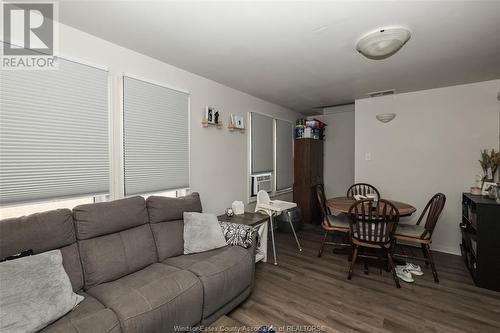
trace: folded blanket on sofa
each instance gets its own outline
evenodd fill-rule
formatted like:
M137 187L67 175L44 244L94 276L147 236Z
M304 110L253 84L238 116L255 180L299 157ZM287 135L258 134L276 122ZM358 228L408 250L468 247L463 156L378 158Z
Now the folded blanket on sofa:
M222 229L224 236L228 245L236 245L240 246L244 248L248 248L252 246L253 236L258 237L258 233L255 227L246 225L219 221L220 225Z

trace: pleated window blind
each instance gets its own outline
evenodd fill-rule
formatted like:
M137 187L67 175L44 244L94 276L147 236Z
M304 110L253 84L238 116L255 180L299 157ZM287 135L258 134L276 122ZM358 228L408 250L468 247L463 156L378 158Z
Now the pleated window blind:
M189 187L189 94L130 77L124 76L123 82L124 132L124 161L125 195L143 194Z
M257 113L251 113L251 149L252 173L269 172L273 172L274 158L273 121L273 118Z
M108 71L59 58L59 70L32 71L4 70L0 71L0 204L6 204L76 196L96 195L109 193L109 183L108 80Z
M276 120L276 190L283 190L293 187L293 129L294 127L292 123L284 120Z

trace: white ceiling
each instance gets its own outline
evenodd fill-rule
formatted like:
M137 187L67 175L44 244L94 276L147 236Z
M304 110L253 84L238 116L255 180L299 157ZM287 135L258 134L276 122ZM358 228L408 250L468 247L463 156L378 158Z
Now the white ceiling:
M327 2L323 1L285 2L252 2L92 1L69 1L60 3L60 20L64 23L102 38L264 99L304 113L318 111L315 107L348 103L357 98L364 98L368 92L395 88L397 93L500 78L500 1L471 1ZM356 40L366 32L380 27L395 24L404 25L412 31L412 38L396 55L384 60L369 60L357 53L354 48Z

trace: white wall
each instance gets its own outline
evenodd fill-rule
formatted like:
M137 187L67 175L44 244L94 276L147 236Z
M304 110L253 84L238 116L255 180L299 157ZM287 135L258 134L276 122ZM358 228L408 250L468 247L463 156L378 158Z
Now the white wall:
M60 25L60 48L61 54L108 67L113 80L111 91L114 102L112 106L113 120L119 122L121 109L118 102L120 93L119 78L123 72L170 85L190 92L191 122L191 189L200 192L204 211L220 213L236 199L246 202L247 194L247 172L248 160L247 141L248 131L241 133L239 131L229 132L226 126L230 113L242 116L246 119L248 112L254 111L295 122L299 114L186 71L180 69L67 26ZM224 129L202 128L201 121L206 105L215 107L223 112L222 119L225 125ZM115 146L121 142L120 133L114 133ZM114 184L114 192L119 194L120 184ZM119 161L119 152L114 152L113 161ZM164 41L164 47L168 47L168 41Z
M354 104L344 106L334 107L324 109L324 115L314 117L319 119L328 125L325 132L324 153L324 175L325 193L328 198L339 196L344 196L349 186L353 184L354 180L354 161L355 133L354 135L355 125Z
M382 97L356 100L355 107L355 178L357 182L368 182L374 184L381 192L383 197L390 198L410 203L419 209L414 216L415 220L431 196L437 192L443 192L447 198L446 207L436 228L432 246L435 250L459 254L460 234L458 224L461 219L461 193L468 190L474 183L475 175L481 172L478 161L481 149L499 148L499 126L500 105L497 99L497 95L500 89L500 80L483 82L408 93ZM398 114L392 122L384 124L375 119L376 114L391 112ZM371 160L365 161L365 153L371 153Z

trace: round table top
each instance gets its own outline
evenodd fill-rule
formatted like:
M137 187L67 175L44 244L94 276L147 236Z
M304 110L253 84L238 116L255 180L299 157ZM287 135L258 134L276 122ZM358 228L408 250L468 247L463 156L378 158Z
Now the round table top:
M349 209L356 200L354 198L344 197L336 197L327 200L326 205L332 209L339 212L345 213L349 213ZM401 216L409 216L413 214L416 210L416 208L409 204L397 201L386 199L396 206Z

